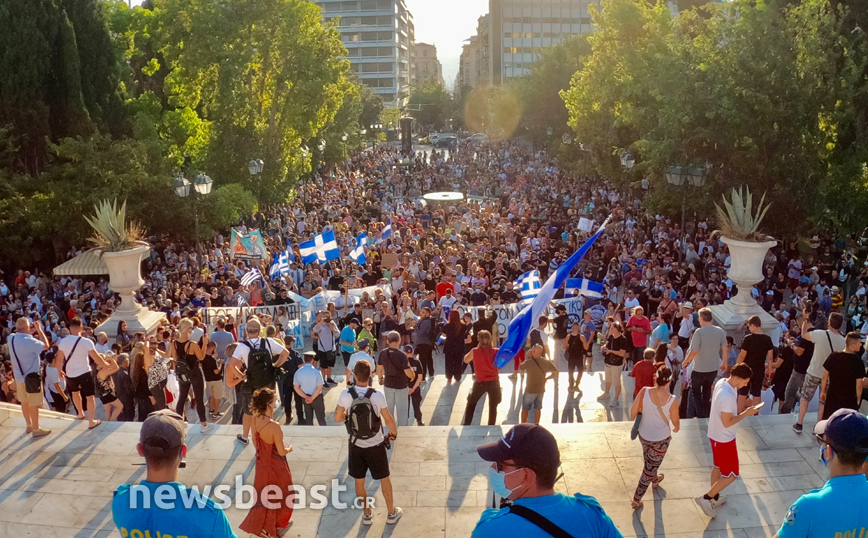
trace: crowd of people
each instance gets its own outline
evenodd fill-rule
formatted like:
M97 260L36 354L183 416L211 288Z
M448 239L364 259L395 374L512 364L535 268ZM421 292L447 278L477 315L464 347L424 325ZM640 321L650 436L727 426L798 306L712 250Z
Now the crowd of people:
M710 306L720 304L738 291L726 274L731 262L724 244L713 238L706 219L694 218L684 226L662 215L649 215L642 203L649 185L626 189L596 178L579 178L559 168L552 157L512 142L490 145L463 142L454 152L417 154L408 168L395 148L385 146L353 154L343 165L323 171L301 185L295 201L269 207L239 223L234 234L260 230L270 254L292 253L288 269L272 273L272 259L234 259L225 235L218 235L201 250L171 238L151 238L153 250L142 266L145 283L137 298L167 317L154 334L130 333L122 321L108 335L103 327L119 301L104 279L57 277L23 270L0 282L1 399L21 404L31 436L51 433L39 425L38 409L46 403L61 413L71 410L92 429L104 420L145 421L157 411L161 422L184 420L193 412L203 434L227 412L242 429L237 441L247 446L252 436L256 450L287 454L273 411L282 405L285 423L312 424L334 411L336 423L354 417L356 401L367 400L369 424L350 453L349 468L361 497L367 471L390 491L385 447L403 425L422 424L421 385L430 381L441 355L448 383L474 375L462 423L471 424L479 399L488 395L490 424L495 424L502 390L494 357L503 335L488 307L520 302L522 295L515 282L523 274L536 270L543 282L590 234L579 230L581 218L599 223L612 214L614 222L573 274L604 286L601 297L585 297L583 320L571 319L562 307L539 319L522 352L514 359L512 375L526 375L521 421L539 424L545 383L567 369L570 390L579 393L583 373L592 369L595 351L604 357L605 392L597 400L614 407L630 403L646 464L631 504L639 510L645 491L664 480L657 470L682 419L707 418L715 466L711 490L696 501L712 518L723 501L719 492L738 476L735 423L759 412L797 413L793 428L801 433L808 408L819 399L819 420L831 420L843 410L859 408L867 382L862 341L868 332L868 269L856 261L866 244L862 238L813 236L804 243L788 240L768 252L764 265L766 276L750 293L779 323L769 336L758 318L748 320L739 339L714 326ZM324 290L345 292L315 316L308 352L296 352L287 310L241 318L230 313L205 323L202 308L269 305L284 306ZM341 254L338 260L302 264L298 245L324 232L333 232ZM504 469L534 469L538 491L547 492L540 468L510 452L495 460L496 482ZM251 512L250 528L274 535L288 524L289 514L273 517ZM432 191L458 191L467 195L461 202L428 204L420 196ZM324 409L323 394L340 383L343 387L336 411ZM621 398L624 370L636 380L632 398ZM350 255L365 233L366 263ZM484 307L476 318L458 313L458 305ZM390 290L351 296L348 291L374 285ZM241 285L253 265L266 277ZM390 524L402 514L388 498ZM279 464L267 473L291 481ZM165 439L172 455L181 445ZM390 433L378 433L381 419ZM377 377L383 392L372 389Z

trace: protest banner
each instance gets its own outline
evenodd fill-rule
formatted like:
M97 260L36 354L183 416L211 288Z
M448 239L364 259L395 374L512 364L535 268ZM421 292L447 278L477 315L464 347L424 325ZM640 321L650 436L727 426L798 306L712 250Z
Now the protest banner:
M232 259L253 260L270 259L269 255L261 234L260 230L251 230L243 232L237 228L231 228L230 239L230 255Z

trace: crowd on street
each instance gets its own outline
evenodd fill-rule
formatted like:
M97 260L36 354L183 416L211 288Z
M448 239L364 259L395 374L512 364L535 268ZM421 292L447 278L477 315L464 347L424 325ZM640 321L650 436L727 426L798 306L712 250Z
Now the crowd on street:
M858 413L868 384L863 346L868 330L868 270L862 238L819 233L808 238L786 238L766 254L763 279L750 292L779 325L769 334L758 317L748 319L736 338L714 325L710 306L722 304L738 290L726 274L732 261L704 215L685 222L648 213L642 203L650 186L622 187L600 179L575 177L546 153L516 143L482 144L464 141L452 152L419 152L408 167L389 144L353 154L343 165L323 170L302 183L294 201L264 208L200 248L170 237L151 237L152 251L141 267L145 283L137 299L167 316L155 333L130 332L122 321L107 334L103 324L120 302L105 279L48 276L49 272L21 270L0 279L0 400L20 405L33 438L51 434L38 423L40 407L73 414L95 429L104 421L143 421L141 449L149 467L147 483L172 482L184 452L185 422L196 422L204 435L227 413L242 427L237 442L275 456L264 468L257 458L256 487L292 484L278 411L281 407L283 424L325 425L327 413L346 425L351 439L348 466L359 497L366 498L365 477L379 480L388 505L387 524L397 523L402 513L392 500L387 451L403 426L423 425L421 387L435 375L435 361L442 361L448 383L474 376L462 424L472 424L478 401L488 396L488 424L496 424L501 391L495 355L506 334L500 334L492 308L528 300L520 283L529 272L543 282L591 235L585 223L613 222L572 275L602 285L602 292L584 296L581 320L558 304L536 322L524 347L504 372L523 379L521 422L499 442L479 447L479 456L492 463L490 486L501 498L516 501L511 508L485 512L473 536L511 535L524 525L529 536L540 529L528 498L559 496L545 511L548 524L576 529L578 519L598 530L586 536L621 536L594 498L553 493L560 463L557 440L539 424L545 383L567 369L569 390L580 394L581 377L593 370L593 355L603 355L604 393L592 396L605 405L629 407L645 462L631 505L641 510L646 491L664 481L658 469L682 420L705 417L714 464L710 489L695 498L700 510L714 518L726 499L720 492L738 478L737 423L757 413L794 413L793 430L812 429L821 444L822 461L841 476L863 476L868 447L868 419ZM314 317L306 350L295 349L287 306L325 290L341 293ZM851 480L832 493L807 495L796 504L803 514L782 526L779 536L822 536L797 531L825 501L847 488L868 494L868 484ZM293 512L256 507L240 529L255 535L281 536ZM234 257L228 235L260 231L270 255L258 261ZM340 255L335 259L304 264L300 244L333 232ZM277 305L277 315L205 317L204 308ZM114 497L118 528L136 529L138 514L120 507L127 488ZM443 191L463 193L460 202L429 202L422 194ZM325 409L324 393L339 386L337 408ZM624 371L636 381L633 393L622 397ZM479 317L458 312L461 305L483 308ZM264 278L241 284L254 266ZM806 424L806 412L818 410L818 424ZM349 291L372 286L377 291L351 296ZM279 256L286 255L286 267L271 271ZM211 536L234 535L228 524ZM576 295L563 287L555 298ZM373 513L366 509L363 523L370 524Z

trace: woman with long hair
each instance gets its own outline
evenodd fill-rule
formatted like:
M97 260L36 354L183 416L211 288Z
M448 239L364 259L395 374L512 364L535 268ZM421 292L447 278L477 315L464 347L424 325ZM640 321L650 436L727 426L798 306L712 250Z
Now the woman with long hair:
M179 395L176 407L176 412L183 417L186 412L185 408L189 392L192 388L196 402L196 409L201 425L201 432L204 433L213 429L213 425L208 425L206 417L205 382L200 363L205 358L205 349L209 339L205 334L202 339L202 347L190 338L195 324L188 318L184 318L178 324L178 337L173 341L170 351L175 367L175 372L179 385Z
M496 425L497 407L502 398L502 394L498 376L499 372L493 361L499 349L492 346L492 337L490 331L480 330L478 336L478 345L464 356L464 363L474 362L476 371L476 375L471 392L468 398L464 418L464 425L470 425L478 402L487 392L488 396L489 413L488 425Z
M457 382L460 382L463 369L462 359L465 355L464 351L466 331L466 326L462 323L460 314L456 310L452 310L449 316L449 320L443 331L445 338L444 346L445 364L445 372L447 384L451 384L453 379Z
M126 321L118 321L117 331L116 342L120 348L120 352L125 353L123 352L129 353L132 348L132 339L128 332L127 325Z
M92 369L94 377L96 395L100 400L104 407L106 421L118 421L123 409L123 403L118 397L117 392L112 375L118 371L119 367L113 356L106 355L102 356L105 362L101 365L93 364Z
M294 492L291 473L285 456L293 450L291 445L285 444L282 430L278 422L272 418L277 405L275 390L268 388L261 388L254 393L250 405L253 416L253 440L256 451L254 487L257 493L255 504L239 527L243 531L255 536L274 537L282 537L288 530L291 518ZM267 503L263 503L264 493L268 488ZM275 491L280 495L276 498Z
M144 350L147 343L142 343L134 348L130 356L130 375L137 412L137 422L143 422L149 413L154 410L153 397L149 388L149 375L145 365L145 355Z
M655 376L655 385L651 387L642 387L631 408L631 419L635 419L638 414L642 414L639 429L639 439L642 445L644 462L644 467L631 504L634 511L643 506L642 498L650 485L655 490L663 480L665 475L657 472L665 456L671 441L671 433L678 433L680 426L678 405L673 405L677 400L670 392L669 385L672 380L672 371L664 364L659 364Z

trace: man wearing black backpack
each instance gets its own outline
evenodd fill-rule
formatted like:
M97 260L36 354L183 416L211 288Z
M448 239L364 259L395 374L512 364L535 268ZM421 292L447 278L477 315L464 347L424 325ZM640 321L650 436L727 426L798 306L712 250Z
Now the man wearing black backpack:
M277 375L277 369L286 362L289 356L288 350L279 342L272 338L260 338L261 325L258 319L253 318L248 321L245 330L247 340L240 342L233 353L230 363L227 369L227 375L239 375L244 378L241 383L240 400L236 404L242 409L243 415L242 421L243 433L237 436L237 440L246 446L249 442L249 434L253 419L250 404L254 391L264 387L274 388ZM278 356L276 362L273 356Z
M387 506L387 524L395 524L402 516L402 508L394 506L392 483L391 485L386 439L383 433L382 425L383 421L390 430L388 437L391 442L397 438L397 426L393 417L387 408L385 395L369 386L372 367L367 360L358 360L353 370L355 385L343 391L339 396L335 416L335 423L345 422L349 434L348 473L355 481L355 490L357 497L364 500L363 525L370 526L373 521L373 509L368 506L365 480L369 470L373 479L381 481L381 490Z

